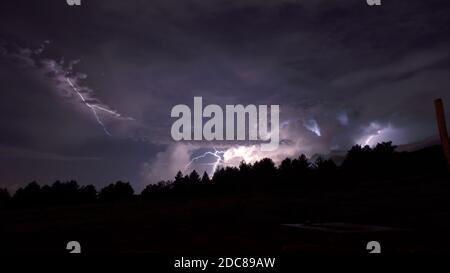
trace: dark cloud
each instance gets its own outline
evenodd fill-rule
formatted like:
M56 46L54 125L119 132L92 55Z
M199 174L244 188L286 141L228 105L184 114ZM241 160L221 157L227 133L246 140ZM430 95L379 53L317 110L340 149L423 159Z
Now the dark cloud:
M183 167L189 159L214 144L202 143L176 145L170 139L170 108L179 103L192 105L194 96L203 96L206 104L280 104L283 140L291 144L271 156L275 158L304 152L311 155L337 149L345 149L354 144L392 139L398 143L413 142L435 134L432 101L438 96L449 102L450 20L450 4L445 0L384 1L381 7L368 7L364 0L339 1L311 0L177 1L173 0L145 1L84 1L81 7L68 7L64 0L32 1L17 0L4 2L0 11L0 80L1 84L0 117L0 144L8 148L11 160L6 159L9 172L0 175L7 184L22 184L27 179L79 178L87 183L117 178L132 179L135 185L168 176L170 172ZM106 135L89 105L97 107L98 117L112 136ZM86 99L83 103L68 83L67 77ZM29 167L27 177L16 176L30 165L44 165L53 167ZM68 159L97 158L93 162ZM320 129L320 136L311 129L314 124Z

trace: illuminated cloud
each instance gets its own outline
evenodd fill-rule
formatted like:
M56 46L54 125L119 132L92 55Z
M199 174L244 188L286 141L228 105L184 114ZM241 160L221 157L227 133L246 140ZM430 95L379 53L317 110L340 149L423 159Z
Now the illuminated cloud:
M342 112L337 115L337 119L341 125L346 126L349 124L349 118L346 112Z
M450 102L450 64L450 25L448 21L450 1L438 0L432 5L423 0L393 1L382 12L374 12L364 4L356 5L351 1L304 1L292 0L246 1L196 0L132 1L91 1L78 11L83 20L74 20L72 9L53 1L43 4L39 1L16 0L3 2L0 11L0 110L0 145L60 156L48 158L101 158L87 163L81 160L50 169L48 162L0 162L10 166L0 178L8 183L22 184L31 179L44 180L73 178L85 179L79 182L110 181L119 178L133 182L140 178L146 183L171 178L195 158L186 171L212 172L216 163L215 148L227 154L227 165L236 165L241 160L252 161L269 156L277 163L287 156L326 154L333 150L345 151L353 145L393 140L394 144L415 142L436 134L432 101L438 97ZM170 109L176 104L190 104L194 96L202 96L207 104L280 105L281 146L275 152L263 153L252 147L257 143L174 143L170 136ZM19 149L8 149L9 153L19 153ZM372 129L372 121L380 125ZM111 135L107 135L99 121Z
M306 129L307 129L315 134L320 137L321 135L320 127L315 119L312 118L307 120L303 123Z

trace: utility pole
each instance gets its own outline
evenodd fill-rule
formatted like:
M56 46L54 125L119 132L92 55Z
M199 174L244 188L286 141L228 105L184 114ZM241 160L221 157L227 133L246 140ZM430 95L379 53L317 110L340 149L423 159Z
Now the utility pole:
M447 159L449 170L450 172L450 149L449 138L446 123L445 117L445 113L442 99L439 98L434 101L435 108L436 112L437 122L441 142L444 153Z

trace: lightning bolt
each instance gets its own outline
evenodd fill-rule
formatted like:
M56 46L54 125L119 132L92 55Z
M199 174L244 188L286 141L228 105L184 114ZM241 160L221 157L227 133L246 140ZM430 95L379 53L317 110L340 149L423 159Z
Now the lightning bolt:
M369 145L369 144L374 137L376 135L372 135L368 137L365 142L364 146Z
M98 115L97 110L101 110L117 116L118 114L120 117L120 114L114 112L108 109L101 107L102 106L93 105L87 102L84 96L77 89L69 78L66 78L66 79L68 83L71 87L78 95L84 104L89 108L90 108L97 122L103 129L105 133L109 136L111 136L111 134L106 127Z
M370 135L366 140L364 145L367 146L365 145L370 145L370 143L375 136L379 135L382 131L383 130L378 130L376 134Z
M189 167L191 165L196 161L200 159L204 158L208 155L210 155L216 158L216 159L214 162L210 163L206 163L204 164L211 165L212 165L212 171L210 176L211 178L216 171L219 164L223 163L222 156L225 152L226 151L221 151L217 150L214 146L214 152L209 151L199 156L192 158L190 162L185 166L184 171L186 171Z

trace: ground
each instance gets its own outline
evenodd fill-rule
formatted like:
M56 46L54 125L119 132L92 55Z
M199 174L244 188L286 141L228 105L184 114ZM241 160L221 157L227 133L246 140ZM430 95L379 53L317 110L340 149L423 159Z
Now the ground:
M341 188L325 189L280 188L275 190L183 197L168 197L152 200L137 200L109 203L62 207L28 208L5 209L0 211L2 241L0 251L4 253L66 252L66 243L73 240L80 242L83 253L102 253L215 254L267 254L324 253L367 253L366 244L370 241L379 241L384 253L438 252L450 252L450 206L448 201L450 196L450 181L446 178L409 178L395 181L367 181ZM303 224L302 228L285 224Z

